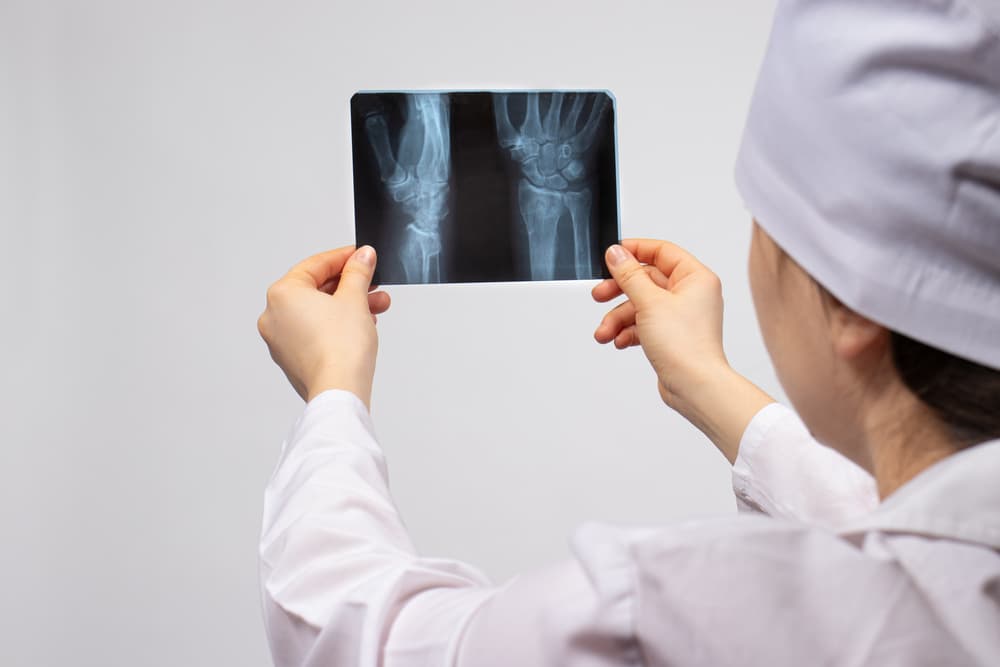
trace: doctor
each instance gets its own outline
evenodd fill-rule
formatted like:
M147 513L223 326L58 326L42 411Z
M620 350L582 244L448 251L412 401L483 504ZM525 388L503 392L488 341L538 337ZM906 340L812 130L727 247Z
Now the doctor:
M699 427L732 463L739 515L639 529L586 524L573 535L573 557L496 586L467 564L418 556L394 507L368 407L377 347L375 316L390 307L387 294L369 289L376 258L373 249L348 247L311 256L273 285L258 326L273 356L308 405L286 441L266 493L260 556L265 621L274 660L278 666L793 665L1000 665L1000 6L987 0L781 0L737 163L737 185L754 219L748 272L763 337L795 412L777 403L729 367L722 346L722 300L719 279L688 252L664 241L630 239L606 251L612 277L592 290L599 302L625 297L600 323L594 337L622 348L640 345L658 376L661 399Z

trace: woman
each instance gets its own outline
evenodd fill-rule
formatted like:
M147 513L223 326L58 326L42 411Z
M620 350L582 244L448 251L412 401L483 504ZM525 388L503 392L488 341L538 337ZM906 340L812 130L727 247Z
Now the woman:
M347 247L310 257L272 286L258 326L274 357L308 405L286 443L266 494L261 556L266 625L276 665L449 665L1000 664L1000 100L1000 11L984 0L781 1L737 165L737 184L755 219L749 265L752 294L766 345L798 417L731 370L722 349L722 290L715 274L669 242L631 239L608 249L606 259L612 278L593 288L597 301L627 297L604 317L594 337L622 348L640 344L658 377L662 400L698 426L732 462L740 515L643 529L586 525L574 535L574 558L496 587L467 564L418 557L392 504L368 409L377 343L374 316L390 307L387 294L368 291L376 258L373 249Z

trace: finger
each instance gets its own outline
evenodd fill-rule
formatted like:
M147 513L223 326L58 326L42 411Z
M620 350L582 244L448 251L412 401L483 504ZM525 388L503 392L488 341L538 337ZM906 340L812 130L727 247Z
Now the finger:
M607 313L595 332L595 339L603 344L611 341L624 329L635 324L635 308L631 301L625 301Z
M339 275L333 278L332 278L322 285L319 290L328 294L333 294L339 284ZM378 289L379 285L373 283L369 288L369 292L373 292Z
M376 314L380 314L386 312L389 308L391 304L391 300L389 294L385 292L375 292L368 295L368 303L371 313Z
M616 244L609 247L605 255L606 262L611 273L619 287L638 309L642 309L651 304L653 300L664 294L664 290L650 277L649 273L633 254L621 245Z
M611 300L619 296L624 293L613 278L604 280L592 289L592 295L595 300L603 303ZM669 287L669 280L657 267L650 265L644 265L644 268L656 284L665 289Z
M632 239L623 239L621 245L631 252L639 262L652 265L659 269L668 280L669 287L694 271L706 268L694 256L679 246L670 242L656 239Z
M343 269L347 260L355 251L354 246L347 246L316 254L295 265L288 273L286 277L291 280L297 281L318 289L329 281L337 278Z
M373 247L366 245L351 254L343 267L335 294L337 296L345 296L353 298L366 298L371 284L376 262L376 255Z
M512 123L509 116L508 99L510 93L492 93L496 121L500 145L507 148L514 144L517 139L517 132Z
M653 265L645 265L645 268L649 276L652 280L658 286L664 289L670 289L670 280L660 269Z
M602 93L596 93L594 99L589 116L582 130L574 137L570 141L575 152L579 153L585 151L593 142L597 131L600 126L600 121L607 106L608 99L606 95Z
M539 102L539 93L535 92L531 93L527 93L526 104L526 115L525 120L522 126L522 133L528 136L536 139L542 135L542 128L540 119Z
M398 167L392 148L388 132L388 127L385 119L380 113L368 117L365 124L367 134L372 148L375 154L382 182L389 180L395 173Z
M549 106L546 113L544 121L544 131L546 136L552 138L556 138L559 130L561 115L561 110L565 93L559 92L552 92L550 96Z
M563 139L571 137L576 134L576 127L578 119L583 107L586 93L577 92L573 94L574 98L563 127Z
M592 296L595 301L603 303L611 300L621 295L622 291L613 278L603 280L592 289Z
M637 328L633 325L624 329L617 334L614 339L614 344L617 349L625 349L629 347L639 345L640 343Z

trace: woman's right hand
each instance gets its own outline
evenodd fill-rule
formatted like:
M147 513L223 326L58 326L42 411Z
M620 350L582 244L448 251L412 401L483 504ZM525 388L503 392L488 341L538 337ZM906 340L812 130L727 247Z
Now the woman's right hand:
M666 241L647 239L625 239L622 246L614 245L606 251L606 260L613 277L597 285L592 292L595 301L606 302L624 293L629 298L608 312L595 332L595 339L602 344L612 341L620 349L640 344L658 377L661 396L668 405L678 409L687 389L709 376L729 367L723 348L722 337L723 304L721 282L711 270L681 248Z
M612 245L605 255L612 278L599 283L591 293L597 302L607 302L623 294L628 298L606 314L594 335L599 343L613 342L619 350L640 344L657 376L659 393L664 401L708 435L730 461L734 461L742 433L752 416L773 399L732 370L724 353L722 339L723 298L719 277L682 248L666 241L646 239L625 239L621 246Z

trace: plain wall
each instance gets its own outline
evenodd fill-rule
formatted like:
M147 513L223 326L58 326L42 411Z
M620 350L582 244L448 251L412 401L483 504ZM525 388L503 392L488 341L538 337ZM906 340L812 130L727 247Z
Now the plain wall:
M171 2L0 0L0 266L2 390L0 664L13 666L268 665L259 607L256 552L263 487L302 404L271 361L255 327L267 285L308 253L353 242L348 99L358 89L609 88L617 97L622 234L668 238L690 249L720 274L725 284L727 350L733 365L772 392L779 393L754 320L745 267L751 221L732 185L731 171L774 3L704 1L294 2L175 0ZM467 559L500 581L514 573L567 555L567 537L585 519L643 523L734 511L728 464L705 438L661 403L643 353L598 346L591 336L607 307L591 302L591 281L541 284L393 287L394 308L379 321L381 343L373 410L398 504L422 552Z

